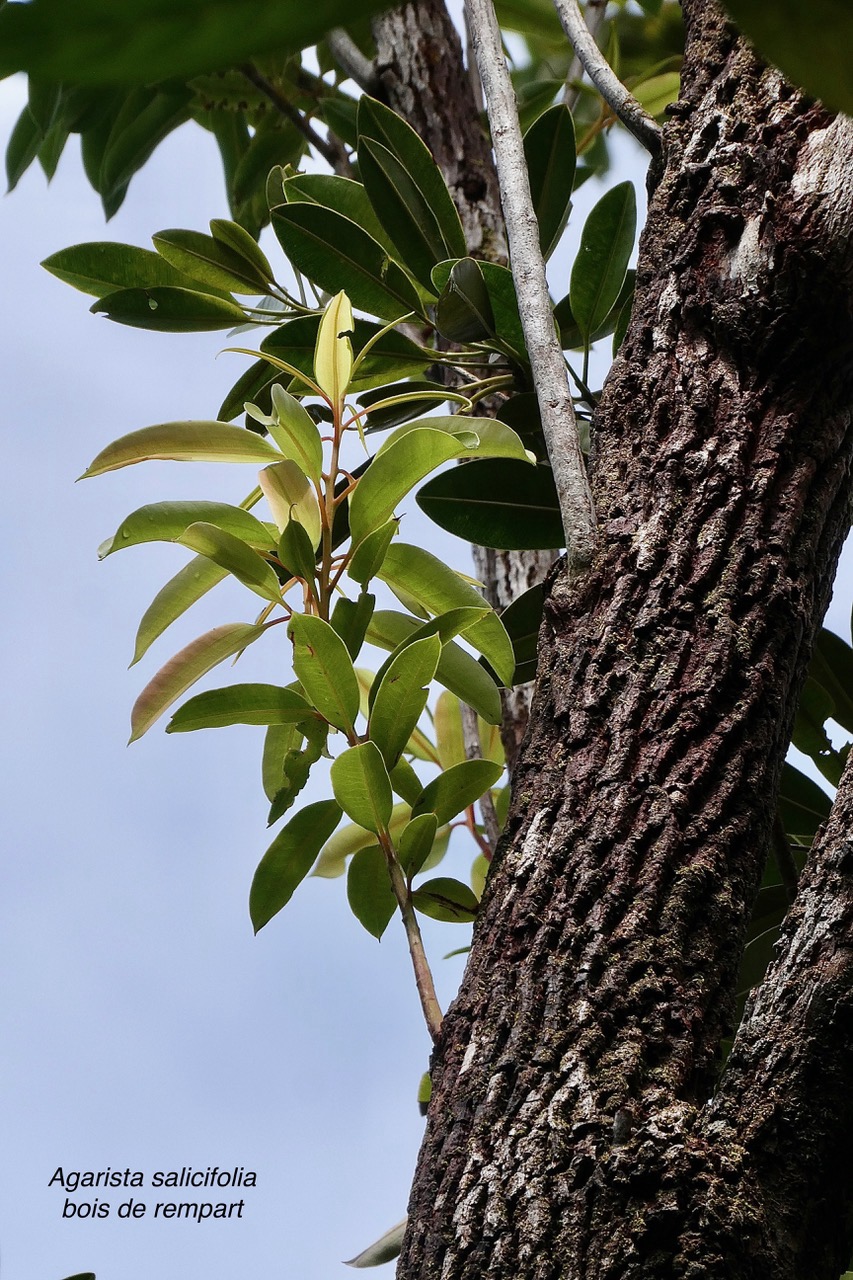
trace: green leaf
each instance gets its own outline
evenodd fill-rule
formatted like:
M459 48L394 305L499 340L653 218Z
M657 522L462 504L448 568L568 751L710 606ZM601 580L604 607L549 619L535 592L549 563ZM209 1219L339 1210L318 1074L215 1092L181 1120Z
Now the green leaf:
M333 835L322 850L316 866L312 872L312 876L332 879L340 877L346 869L346 860L358 850L375 842L375 834L356 824L349 824ZM388 830L393 840L410 819L410 806L406 803L394 804Z
M282 532L293 519L303 525L313 548L318 547L322 536L322 519L315 489L296 462L284 460L265 467L259 474L259 482L270 508L277 526Z
M514 458L532 464L535 460L514 431L504 422L496 419L455 415L445 415L436 417L426 417L414 422L403 423L389 434L377 450L376 456L384 455L389 449L415 432L423 430L444 432L456 438L463 446L463 457L501 457Z
M108 294L91 307L91 312L104 314L113 321L133 327L162 332L200 332L232 328L245 322L246 316L239 304L224 298L179 287L153 287L149 288L122 289Z
M633 303L636 278L635 269L629 269L615 302L605 318L589 336L589 343L593 343L610 334L616 332L622 321L622 334L627 324ZM564 350L583 349L585 342L584 336L572 313L570 296L566 295L555 307L554 314L560 334L561 344Z
M193 604L227 576L227 572L205 557L198 555L172 578L159 591L141 619L137 632L131 666L140 660L154 641L179 617Z
M174 713L166 729L167 733L182 732L239 724L268 726L294 723L311 717L315 714L306 700L293 690L272 685L244 683L205 692L192 698Z
M98 189L107 200L117 193L123 193L130 179L144 164L156 148L170 133L190 119L191 91L182 85L165 90L161 88L141 88L132 91L113 120L101 158Z
M262 782L265 795L270 802L274 800L285 784L285 761L289 753L298 747L302 740L302 735L296 722L270 724L265 732L262 760Z
M163 666L138 697L131 714L131 742L140 738L171 705L199 679L215 666L247 647L266 631L267 625L240 624L218 626L191 642Z
M853 44L853 12L846 0L777 0L773 5L763 4L758 0L726 0L726 7L747 36L754 42L762 56L779 67L789 80L804 87L808 93L823 100L827 107L853 114L853 73L849 52Z
M53 253L40 264L59 279L85 293L99 297L123 289L142 289L158 286L191 287L192 281L153 252L136 246L112 242L86 242Z
M466 760L467 756L464 740L460 701L455 695L446 690L441 693L436 703L433 716L436 744L442 769L447 769Z
M471 266L466 266L464 290L471 312L479 318L480 336L499 340L523 364L527 363L526 349L512 273L509 269L494 263L478 261L474 265L486 287L490 313L485 309L480 292L475 283L476 275ZM433 286L441 293L438 305L440 309L455 266L454 262L443 262L432 271ZM473 319L471 335L466 341L475 341ZM475 261L468 258L467 263Z
M802 690L795 720L792 738L793 745L810 757L825 776L837 787L844 764L842 754L834 749L825 728L826 722L834 715L834 703L829 693L812 677L808 677Z
M471 258L465 257L452 265L446 283L441 284L442 274L439 270L432 273L433 285L441 291L436 307L436 325L442 335L450 341L461 343L484 341L496 335L496 325L491 303L480 263Z
M367 535L356 548L346 570L349 577L363 587L379 572L388 549L399 528L399 520L391 518Z
M189 526L176 540L183 545L208 558L234 576L245 586L263 598L274 603L281 603L281 587L273 567L250 546L240 539L211 523L199 522Z
M376 215L362 183L335 175L310 173L297 175L283 182L283 194L287 203L306 202L316 204L332 210L355 223L382 246L392 256L394 252L394 247Z
M64 0L39 0L31 5L8 4L0 13L0 76L22 69L46 80L69 80L80 84L147 83L169 79L183 80L208 70L236 66L256 56L283 55L317 43L329 29L342 21L339 0L318 0L310 6L283 5L277 0L178 0L165 7L161 0L134 0L134 4L116 4L111 0L77 0L71 9ZM347 24L383 9L382 0L353 0L346 12Z
M624 281L633 247L636 224L636 198L632 182L623 182L614 187L601 198L588 216L582 233L580 246L571 274L570 293L572 313L584 339L588 341L590 336L605 319L616 301Z
M400 1253L407 1223L407 1219L403 1219L400 1223L386 1232L377 1240L345 1264L356 1268L362 1268L378 1266L396 1258Z
M318 483L321 477L323 462L323 445L318 428L311 416L299 401L276 383L271 388L271 397L273 413L269 428L272 437L285 458L295 462L306 475Z
M484 607L483 597L477 589L462 580L456 572L423 548L397 542L392 544L387 553L379 577L395 590L400 587L409 593L434 616L462 607ZM512 680L515 664L511 643L497 615L492 613L465 630L465 637L490 663L501 680L508 686Z
M827 692L833 703L832 718L849 732L853 732L853 649L846 642L823 627L819 633L809 672L810 676Z
M236 222L224 219L212 219L209 224L212 237L242 260L246 267L252 270L257 281L265 289L268 284L274 281L274 275L270 263L254 237L242 226Z
M538 637L541 624L544 604L544 588L542 583L533 586L516 598L499 616L511 640L516 663L513 685L517 685L529 682L535 678L538 647Z
M551 469L546 465L533 466L513 460L490 459L470 462L441 473L421 488L417 495L417 504L440 527L470 542L483 546L510 550L559 548L564 539L558 499Z
M355 603L343 596L339 598L332 613L331 625L344 642L353 661L357 658L363 644L375 605L375 596L362 592Z
M328 839L340 821L341 811L335 800L325 800L310 805L295 815L278 834L259 863L252 882L249 901L251 920L256 934L287 904L295 890L308 873L321 847Z
M160 424L135 431L114 441L98 454L80 478L88 478L143 461L158 460L251 463L280 459L278 451L258 436L230 424L214 421L193 421Z
M275 544L266 526L247 510L224 503L192 500L148 504L136 510L123 521L114 535L99 547L99 559L103 559L114 552L132 546L154 541L177 541L190 525L199 522L212 524L254 548L268 550Z
M450 640L444 647L436 672L436 679L474 709L490 724L500 724L502 714L499 691L494 681L481 665L459 646ZM393 651L400 643L419 637L420 627L416 620L398 612L381 610L374 613L367 635L369 641L381 648Z
M420 374L433 358L403 334L391 329L378 338L357 370L350 388L351 392L383 385L395 379ZM275 356L282 356L307 376L311 376L319 322L319 316L309 316L284 323L261 343L261 350ZM354 325L353 348L356 358L368 341L376 338L382 326L357 318Z
M574 181L576 152L574 127L571 112L564 104L559 104L542 113L524 136L524 147L534 208L539 226L539 240L543 256L547 259L553 251L562 234L569 216Z
M332 763L330 774L334 794L345 813L360 826L378 835L387 830L393 807L392 788L381 752L374 742L369 741L350 748Z
M369 411L363 422L365 433L382 431L408 421L440 407L449 399L449 390L440 383L426 380L409 380L371 390L359 395L358 404Z
M285 754L282 764L282 784L273 797L268 817L268 825L274 824L293 804L308 782L312 767L326 751L329 729L328 724L317 719L310 719L300 722L299 729L305 746L300 750L296 739L293 747Z
M293 518L285 527L280 536L278 548L280 561L285 571L291 576L297 577L310 584L316 576L315 550L310 537L303 525Z
M395 255L419 282L432 294L431 270L439 262L448 257L448 251L433 211L408 170L388 148L373 140L360 138L358 155L360 172L373 208L395 248Z
M409 880L415 876L424 864L432 849L438 829L438 821L434 813L424 813L409 822L400 834L397 844L398 857L403 870Z
M442 645L438 636L433 635L409 644L391 661L375 689L368 728L370 739L377 744L387 767L392 768L404 749L426 706L429 685L433 678L441 655Z
M648 114L656 118L663 116L667 106L676 101L680 90L680 74L676 70L651 77L633 86L632 94Z
M263 278L258 272L254 263L250 263L227 245L204 233L179 229L169 229L155 234L152 239L158 254L168 263L198 283L216 291L256 294L265 292L269 277Z
M20 179L35 159L44 136L42 131L36 122L28 106L25 106L12 130L7 146L5 160L9 193L13 190Z
M389 775L394 793L409 804L416 802L423 788L423 783L406 756L401 756L390 770ZM412 747L412 738L406 745L406 752L410 751Z
M470 887L455 879L444 877L436 877L419 886L412 894L412 902L418 912L440 921L455 923L468 923L475 919L480 904Z
M465 761L446 770L425 787L420 798L412 811L412 817L415 818L430 811L436 815L439 825L449 821L480 798L501 776L502 770L500 766L491 761L473 759Z
M779 812L785 832L791 840L801 845L809 846L821 825L829 819L832 804L831 798L810 778L787 762L783 766L779 800Z
M294 646L293 668L310 701L330 723L350 734L354 733L354 724L359 708L359 692L358 683L349 654L343 641L328 623L319 618L305 615L294 615L289 624L289 634Z
M390 881L384 852L379 845L374 844L356 851L350 863L347 880L347 898L354 915L367 931L379 941L393 916L397 905Z
M296 203L277 207L272 214L272 224L281 245L292 264L318 286L331 293L344 289L355 307L392 322L410 311L420 313L422 304L415 288L400 267L389 258L383 247L353 222L330 209L308 203Z

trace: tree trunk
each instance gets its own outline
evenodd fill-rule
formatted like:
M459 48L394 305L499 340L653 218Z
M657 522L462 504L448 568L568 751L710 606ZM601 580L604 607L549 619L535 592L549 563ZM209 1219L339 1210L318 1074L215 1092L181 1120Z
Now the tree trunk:
M681 99L666 130L666 161L643 234L634 315L595 422L592 475L600 522L600 549L590 572L573 586L554 573L546 611L531 729L516 775L510 820L487 884L468 968L434 1054L432 1099L398 1275L406 1280L632 1280L637 1277L836 1279L851 1243L849 1148L853 1135L850 978L853 913L850 771L836 816L814 853L789 928L789 946L754 1003L713 1103L721 1037L731 1029L736 974L765 858L794 708L849 520L853 385L853 180L853 126L822 111L761 66L710 0L684 0L687 40Z

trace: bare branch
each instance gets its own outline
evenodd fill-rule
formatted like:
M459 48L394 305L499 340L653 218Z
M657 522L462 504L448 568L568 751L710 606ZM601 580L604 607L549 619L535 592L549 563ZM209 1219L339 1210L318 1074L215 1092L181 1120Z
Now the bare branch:
M543 431L560 501L569 572L577 573L591 561L595 539L595 513L584 464L564 359L555 328L529 184L514 92L503 51L499 27L491 0L466 0L466 7L477 64L486 100L522 326L540 407Z
M328 32L326 39L330 52L346 75L366 93L376 96L380 86L374 63L359 49L346 30L339 27Z
M652 156L658 156L662 149L662 131L656 122L641 106L626 87L619 80L601 53L585 22L577 0L554 0L563 27L579 61L595 86L615 114Z
M575 52L567 74L563 100L571 112L575 109L580 93L580 84L584 71L583 65L577 53ZM604 20L608 0L588 0L585 17L585 22L592 39L597 42L597 36Z
M310 144L333 168L336 172L345 176L352 175L348 159L340 148L318 134L306 117L293 106L267 78L263 76L253 64L244 64L241 68L243 75L264 94L277 110L299 130Z

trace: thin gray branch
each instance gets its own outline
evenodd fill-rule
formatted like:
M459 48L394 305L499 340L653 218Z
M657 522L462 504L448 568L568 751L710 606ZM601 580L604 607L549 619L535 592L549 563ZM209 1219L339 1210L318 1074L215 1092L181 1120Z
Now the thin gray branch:
M642 107L616 76L599 49L586 24L577 0L554 0L564 31L584 69L599 92L618 118L652 156L658 156L662 149L662 131L656 122Z
M574 110L580 95L580 85L584 72L583 63L575 52L567 74L563 100L570 111ZM597 42L597 37L604 21L608 0L588 0L585 15L585 22L593 41Z
M595 541L595 514L583 460L565 362L556 331L539 240L537 220L533 208L516 103L492 0L465 0L473 45L487 106L522 326L540 407L543 431L559 498L570 574L578 573L590 563Z
M338 27L328 32L326 39L330 52L346 75L366 93L375 96L380 86L374 63L361 51L345 29Z

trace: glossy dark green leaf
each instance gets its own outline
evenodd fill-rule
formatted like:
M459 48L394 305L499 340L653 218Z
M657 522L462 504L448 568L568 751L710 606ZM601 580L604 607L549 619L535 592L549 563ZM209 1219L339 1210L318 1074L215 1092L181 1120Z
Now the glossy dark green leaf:
M470 325L470 337L454 339L460 341L475 341L496 338L514 353L520 361L526 361L526 351L513 278L510 270L497 264L467 259L459 263L443 262L432 271L433 286L440 293L439 306L448 295L451 276L464 269L464 301L460 297L446 319L453 325L459 324L458 332L463 332L465 324ZM485 285L486 295L482 293L479 281Z
M441 334L450 341L462 343L484 341L495 335L496 329L494 314L480 263L466 256L452 265L445 284L439 284L442 274L434 271L435 286L441 290L436 307L436 324Z
M533 586L516 598L501 614L501 620L512 642L516 663L513 685L520 685L535 678L539 635L544 605L544 588L541 583Z
M311 538L303 525L294 519L289 521L281 533L279 541L279 558L284 569L291 575L309 583L314 579L316 572L315 550Z
M346 814L358 825L377 834L387 831L393 807L392 787L381 752L375 742L368 741L349 748L333 762L330 772L331 782L336 799Z
M69 137L70 131L66 125L60 119L45 136L38 149L37 156L40 165L49 183L54 176L60 159Z
M483 546L507 550L559 548L564 539L558 499L551 469L545 464L534 467L508 459L485 459L468 462L439 474L422 487L417 494L418 505L440 527L470 542Z
M139 739L168 708L201 677L221 662L246 648L266 631L266 625L224 624L213 629L191 642L162 667L138 697L131 713L131 742Z
M242 413L247 402L258 404L259 400L263 401L262 408L267 412L271 410L271 401L269 397L270 387L276 379L284 375L278 374L267 361L257 360L240 376L226 396L217 412L217 419L224 421L230 421L236 418Z
M501 719L501 703L498 688L492 678L478 662L458 645L451 641L444 646L436 672L436 680L473 708L490 724L499 724ZM380 610L374 613L367 635L368 640L382 649L393 651L402 643L412 639L421 630L417 620L395 611Z
M45 259L41 265L53 275L83 292L99 297L120 290L164 286L192 287L191 280L153 252L139 247L112 242L89 242L63 249Z
M395 379L420 374L430 362L431 356L422 352L407 336L391 330L376 341L356 372L351 385L352 391L383 385ZM261 343L261 350L286 360L302 372L311 376L319 322L319 317L311 316L283 323ZM354 354L358 355L367 342L380 331L380 325L356 318L352 342Z
M347 896L350 907L357 919L370 934L379 940L394 915L397 905L391 885L384 852L379 845L373 844L356 851L350 863L347 879ZM388 1254L385 1250L382 1257L393 1256Z
M416 875L426 861L435 841L438 828L438 822L435 813L424 813L409 822L399 836L397 844L399 860L405 874L410 879Z
M809 847L820 825L829 819L832 803L831 798L810 778L787 762L783 766L779 803L779 813L786 833L790 840Z
M590 336L589 341L593 343L617 330L624 309L623 334L633 303L636 275L635 269L628 269L617 299L607 315ZM573 316L570 296L566 295L555 307L554 313L564 350L581 349L584 345L584 337Z
M801 85L812 95L822 99L828 107L853 114L853 67L849 52L853 46L853 11L846 0L779 0L770 5L757 0L726 0L726 7L747 36L754 42L763 57L780 68L793 83Z
M274 166L294 164L298 163L306 147L304 136L288 121L277 121L273 127L261 128L255 132L235 168L232 183L233 197L238 206L248 204L261 198L266 206L263 190L268 173Z
M364 587L380 570L388 549L399 528L399 520L393 517L375 529L362 540L356 548L347 569L348 576Z
M124 189L131 178L145 163L159 144L173 131L190 119L191 92L185 86L177 86L166 91L142 89L132 92L114 121L102 155L99 188L102 195L110 195Z
M819 633L809 672L810 676L819 683L831 698L833 705L832 718L849 732L853 732L853 648L842 639L823 627Z
M128 326L163 332L189 332L228 329L245 322L247 316L239 305L225 298L183 288L165 287L122 289L108 294L93 305L91 310L96 313L102 313L112 320Z
M298 749L303 737L296 722L270 724L265 732L261 771L264 793L271 803L286 784L285 763L290 752Z
M122 522L116 533L99 548L100 560L123 548L153 541L174 541L192 524L201 521L213 524L258 549L271 549L274 543L269 530L247 510L224 503L200 501L177 501L149 504L137 509Z
M519 122L523 133L528 131L542 114L551 107L558 95L564 87L563 83L551 78L547 78L540 81L535 81L521 87L518 94Z
M309 699L329 722L348 733L352 733L360 702L358 684L349 654L343 641L328 623L317 617L295 614L289 623L289 633L294 645L293 668Z
M408 311L421 312L421 303L415 287L399 266L389 258L383 247L353 222L330 209L307 203L295 203L277 207L272 213L272 224L280 243L292 264L318 286L331 294L343 289L356 307L389 321L397 320Z
M206 234L190 230L169 229L155 234L152 239L158 254L168 263L206 289L232 291L244 294L257 294L265 290L270 276L264 279L254 263L249 263L227 245Z
M570 212L575 170L575 135L571 112L563 103L546 110L524 135L524 147L534 208L538 220L540 245L544 256L548 258L561 237Z
M448 252L434 214L406 167L388 148L371 139L361 139L359 147L359 169L372 206L395 249L395 256L428 291L432 294L431 270L439 262L447 258Z
M617 299L624 282L633 246L636 226L636 198L632 182L623 182L608 191L593 208L585 223L578 252L571 274L570 294L572 313L583 337L586 342L609 314Z
M502 767L491 761L473 759L465 761L446 770L428 784L412 811L413 819L423 813L431 812L436 815L439 825L449 821L480 798L501 777Z
M268 726L295 723L312 717L315 713L306 700L293 690L272 685L246 683L208 691L193 697L174 713L166 729L168 733L195 731L200 729L229 726L239 724Z
M419 886L412 894L412 902L418 912L440 921L455 923L467 923L474 920L479 906L479 902L470 887L455 879L444 877L436 877Z
M390 254L394 255L394 245L376 214L363 184L359 182L336 175L317 173L296 175L283 181L283 195L287 203L304 202L313 203L331 209L354 222L376 241Z
M247 270L253 271L258 283L265 286L275 279L268 259L253 236L236 222L225 219L212 219L209 224L213 238L226 247L246 264Z
M345 597L340 597L336 603L330 620L332 627L344 642L354 663L362 647L375 605L375 597L363 591L355 602Z
M89 84L139 83L188 78L201 72L239 64L255 56L290 53L320 41L327 30L342 22L339 0L316 0L310 5L281 4L280 0L175 0L167 6L160 0L137 0L117 5L111 0L77 0L72 8L63 0L38 0L32 4L7 4L0 14L0 76L22 69L45 79ZM348 23L383 9L382 0L352 0L345 17Z
M341 809L334 800L324 800L308 806L295 815L278 834L264 855L255 872L249 898L250 914L255 934L287 904L295 890L308 873L317 855L340 821Z
M6 150L5 159L8 191L12 191L20 179L35 159L44 136L26 105L11 132Z
M401 169L408 174L423 203L430 212L430 228L435 221L445 251L439 253L437 259L462 257L466 252L465 238L457 210L440 171L424 142L405 120L385 105L364 94L358 102L359 161L364 140L369 140L387 149L398 161ZM377 207L377 213L382 220L382 215Z

